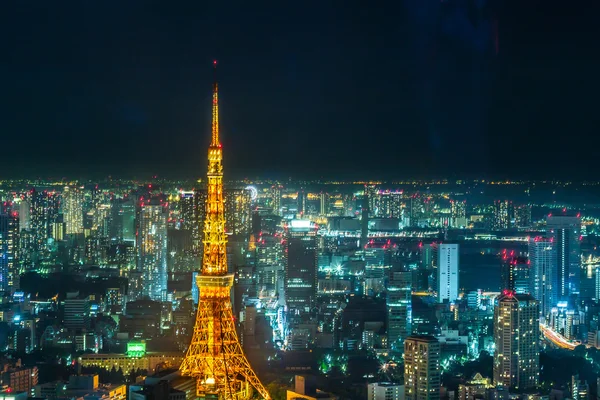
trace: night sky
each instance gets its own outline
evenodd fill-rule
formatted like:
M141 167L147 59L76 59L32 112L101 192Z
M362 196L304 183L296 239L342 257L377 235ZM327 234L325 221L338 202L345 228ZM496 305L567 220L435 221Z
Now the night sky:
M596 178L599 125L598 94L600 90L597 12L575 2L455 0L346 1L176 1L58 1L26 0L1 2L0 9L0 77L1 178L24 176L142 176L193 177L205 174L210 122L211 60L219 59L222 140L227 177L370 177L387 179L413 177L493 177Z

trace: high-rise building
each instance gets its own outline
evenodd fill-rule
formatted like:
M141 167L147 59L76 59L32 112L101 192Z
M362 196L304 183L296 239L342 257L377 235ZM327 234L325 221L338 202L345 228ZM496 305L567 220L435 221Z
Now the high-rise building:
M368 217L372 218L376 217L377 213L378 193L378 189L376 185L365 185L364 191L363 204L363 210L365 207L368 211Z
M282 214L282 207L281 203L282 195L282 186L278 185L273 185L270 191L270 200L273 214L279 216L283 215Z
M19 203L19 222L20 230L31 230L31 204L30 200L24 199Z
M451 216L450 221L451 227L458 228L467 226L466 211L466 200L456 200L452 199L451 202Z
M527 204L522 204L514 207L514 215L515 227L520 228L527 228L531 227L532 220L531 215L531 205Z
M181 221L180 222L181 229L190 232L191 240L192 254L199 255L201 248L201 229L199 205L196 200L197 195L195 191L180 191L179 208Z
M19 215L15 212L0 214L0 293L7 293L15 288L18 284L18 266L17 262L19 231Z
M570 387L571 394L571 398L575 400L588 400L590 395L589 390L589 385L586 380L579 379L579 374L577 374L572 376Z
M559 300L566 301L570 297L579 295L580 291L581 263L581 249L580 245L581 221L579 214L575 215L557 215L551 214L546 219L548 235L554 239L556 251L557 283L558 283L557 292Z
M62 207L63 220L65 224L65 234L78 234L83 233L83 193L79 188L66 186L64 189L62 195L63 200Z
M89 328L90 324L90 303L88 298L81 298L77 292L72 294L67 294L67 298L64 302L64 326L68 329L76 330Z
M459 244L440 244L438 248L437 281L438 302L442 303L443 301L453 302L458 299L459 289Z
M321 194L320 192L320 211L319 215L323 216L327 216L329 212L329 194L327 193L322 192Z
M387 335L389 347L393 349L403 349L404 340L411 334L412 330L412 271L391 271L387 289L386 301L387 313Z
M317 234L316 227L312 222L305 220L292 220L286 230L285 249L285 283L284 287L286 300L288 308L293 313L299 313L309 311L315 304L318 284L317 267Z
M237 189L224 189L225 203L226 229L228 233L235 235L246 235L250 233L252 220L251 215L251 191L245 188Z
M132 245L134 245L136 240L136 202L134 198L128 198L117 199L113 199L111 206L112 222L110 232L110 236L112 239Z
M284 264L284 253L280 238L266 233L258 236L255 242L255 269L257 289L259 296L271 297L276 295L279 279L283 280Z
M376 207L376 216L380 218L402 218L403 196L403 192L399 191L391 191L387 190L385 191L380 191L374 195L378 196L375 203Z
M517 294L511 291L506 291L497 299L498 303L494 311L494 338L495 348L493 373L494 371L494 383L508 388L517 388L521 390L535 388L539 383L540 366L539 359L539 302L530 295L526 294Z
M525 257L515 256L514 253L508 255L505 253L503 257L501 269L501 290L509 290L514 291L519 294L526 294L531 292L532 287L531 270L531 266L529 260Z
M556 255L554 241L552 238L547 238L539 237L531 237L528 242L528 251L530 263L531 283L531 294L540 304L540 312L542 320L545 320L558 300L557 297L557 286Z
M496 200L494 203L494 213L493 218L492 229L497 230L505 230L510 228L511 226L512 215L513 211L512 202L505 200Z
M307 194L304 189L299 189L297 193L297 214L300 219L304 214L306 214L307 208Z
M155 301L162 301L166 300L167 281L167 213L163 204L142 204L139 216L138 253L138 270L142 273L144 286L141 295Z
M440 360L440 344L435 337L427 335L415 335L407 337L404 344L405 400L440 400L441 377Z
M53 222L56 222L59 212L59 199L57 193L45 190L41 191L31 190L28 194L28 198L31 199L30 218L30 225L33 237L34 251L42 251L47 249L48 243L48 239L51 238Z

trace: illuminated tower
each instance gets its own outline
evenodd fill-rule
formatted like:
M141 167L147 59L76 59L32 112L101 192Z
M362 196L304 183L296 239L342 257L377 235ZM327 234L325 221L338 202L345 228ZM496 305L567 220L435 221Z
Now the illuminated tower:
M265 399L270 399L269 394L258 379L245 356L237 336L230 297L234 276L227 273L225 222L223 192L222 146L219 139L218 110L218 88L216 80L213 87L213 103L212 138L208 153L207 193L201 273L195 277L199 292L199 302L192 340L185 357L180 367L182 375L195 377L197 381L197 397L203 399L250 399L253 395L252 387Z

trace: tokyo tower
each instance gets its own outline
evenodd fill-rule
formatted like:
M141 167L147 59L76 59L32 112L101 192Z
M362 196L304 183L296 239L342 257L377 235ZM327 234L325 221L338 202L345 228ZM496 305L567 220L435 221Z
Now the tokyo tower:
M192 340L180 368L182 376L190 376L196 379L197 397L201 399L237 400L250 399L257 395L266 400L270 400L270 396L259 380L245 356L237 335L230 297L230 292L234 279L233 275L228 273L226 254L226 244L223 188L222 145L219 138L218 103L218 87L216 79L213 86L212 119L212 139L208 151L207 194L203 244L204 248L201 270L195 280L199 290L199 302ZM216 73L216 60L214 66Z

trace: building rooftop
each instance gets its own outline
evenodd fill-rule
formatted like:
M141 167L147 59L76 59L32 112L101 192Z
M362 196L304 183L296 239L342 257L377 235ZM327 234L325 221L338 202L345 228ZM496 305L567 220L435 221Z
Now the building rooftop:
M423 334L420 334L416 335L412 335L406 338L408 339L406 340L426 341L427 342L438 342L438 341L434 336L430 335Z

